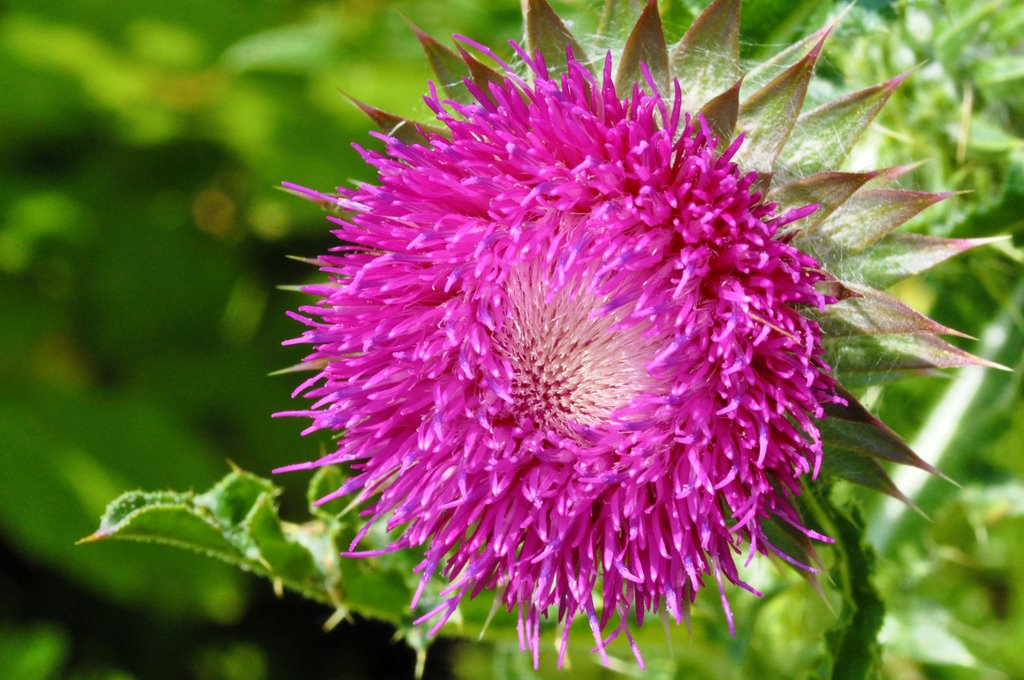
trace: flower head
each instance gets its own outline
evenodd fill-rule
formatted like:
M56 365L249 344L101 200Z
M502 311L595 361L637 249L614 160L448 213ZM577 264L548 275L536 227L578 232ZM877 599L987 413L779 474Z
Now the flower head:
M352 550L374 522L400 531L388 550L422 546L422 585L439 573L448 581L441 604L422 618L440 628L463 598L496 588L505 607L518 612L521 643L538 654L540 619L551 616L565 625L585 617L600 650L634 618L662 610L680 622L699 591L711 582L740 584L736 557L771 553L812 570L774 545L765 528L772 521L813 537L793 507L803 479L817 475L824 451L818 423L828 408L852 418L824 361L820 321L835 301L836 280L792 240L819 205L788 201L785 210L763 197L780 144L762 127L748 125L756 147L688 108L679 80L666 78L655 57L639 63L641 78L624 82L614 74L610 54L595 75L570 47L554 72L540 54L515 47L530 74L481 72L482 65L465 55L477 78L465 80L471 98L445 100L435 91L425 99L444 129L384 135L385 152L361 151L379 179L329 195L293 187L312 199L341 209L334 233L341 243L317 260L331 281L307 289L321 299L294 316L310 327L297 341L314 345L307 361L320 372L298 390L316 402L306 412L313 430L344 431L334 452L310 465L349 463L355 474L332 497L359 492L369 519ZM709 11L725 12L736 3L716 2ZM631 38L622 61L638 50Z

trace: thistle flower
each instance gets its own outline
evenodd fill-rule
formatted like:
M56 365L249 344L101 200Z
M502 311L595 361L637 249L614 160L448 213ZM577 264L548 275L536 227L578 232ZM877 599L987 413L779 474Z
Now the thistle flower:
M809 539L830 540L807 528L794 503L806 480L843 458L835 473L898 495L877 458L929 468L838 384L825 356L844 377L980 362L937 337L950 331L876 290L978 243L890 233L943 195L863 187L901 171L828 172L872 120L902 76L799 116L814 65L830 30L815 33L747 77L762 84L741 102L737 0L716 0L670 51L653 0L635 22L616 65L610 53L593 61L544 0L525 1L526 46L512 45L523 68L507 65L484 46L459 37L458 54L416 30L445 91L425 97L440 126L420 126L358 103L383 129L384 153L359 149L379 180L326 194L288 184L295 192L335 210L337 246L315 261L331 280L305 289L321 299L293 316L310 328L296 341L314 346L304 365L319 372L296 391L315 401L309 409L288 413L313 419L308 431L344 432L333 454L285 470L348 462L355 473L331 498L357 493L368 518L350 557L422 546L421 589L438 573L447 580L441 604L421 618L438 631L463 599L491 589L518 618L521 645L538 655L541 618L562 622L561 654L573 621L585 618L603 658L608 642L653 611L682 621L698 592L713 581L732 628L724 581L749 589L737 573L737 556L775 555L811 573ZM358 543L378 521L398 535L384 551L357 552ZM604 25L620 22L630 3L609 1Z

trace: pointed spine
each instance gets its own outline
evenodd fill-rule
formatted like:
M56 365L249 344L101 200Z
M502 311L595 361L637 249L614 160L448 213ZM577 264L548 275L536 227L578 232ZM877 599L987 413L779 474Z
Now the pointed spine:
M851 452L899 464L918 468L952 482L949 478L917 455L895 432L867 410L852 394L840 386L837 390L838 395L845 400L845 404L832 403L825 406L827 418L820 423L823 439L833 445L844 446Z
M670 80L669 57L662 24L656 0L649 0L632 31L624 47L615 79L616 90L621 94L629 93L634 82L644 83L646 79L640 64L646 64L648 71L662 94L667 94Z
M342 93L386 135L408 145L429 143L425 134L434 134L445 135L442 129L417 123L400 116L380 110L353 97L346 93Z
M840 259L830 267L832 273L845 280L855 281L877 288L886 288L906 278L926 271L948 259L977 247L1005 240L1010 237L994 237L971 239L955 239L908 233L894 233L876 242L869 250Z
M836 23L832 23L786 47L773 56L759 63L748 71L745 75L741 97L746 97L766 84L796 62L804 54L825 37L833 30Z
M747 137L738 155L740 162L748 168L763 173L773 172L776 159L789 138L804 102L808 85L813 74L815 64L829 34L826 32L807 55L756 92L740 106L738 127Z
M827 307L824 313L817 317L823 333L830 338L837 338L864 335L905 334L926 333L969 337L926 317L890 295L864 285L846 282L844 286L856 294L852 297Z
M453 50L445 46L423 31L410 20L402 16L419 41L430 65L444 91L450 98L463 103L467 103L473 99L462 83L466 77L470 76L470 71L465 61Z
M709 98L731 86L740 78L739 50L740 0L714 0L694 22L680 41L673 47L670 59L670 68L684 85L684 108L691 110L699 109Z
M866 336L855 336L835 339L827 338L824 342L826 358L836 374L846 382L852 379L855 383L866 384L882 382L898 377L900 372L950 368L975 365L1007 370L1002 366L973 355L932 334L931 333Z
M577 61L585 64L588 60L584 51L571 32L546 0L522 0L522 8L527 50L531 55L540 52L551 74L567 69L566 46L570 48Z
M718 140L718 149L726 149L731 142L736 128L739 106L739 95L742 83L742 78L731 87L707 102L700 111L710 125Z
M866 183L879 176L881 170L863 173L823 172L798 179L772 189L768 196L769 201L777 204L776 214L780 214L805 205L816 204L820 207L817 211L791 224L787 233L794 231L811 231L824 221Z
M953 193L934 193L887 189L865 189L854 194L826 219L811 229L803 231L796 237L794 244L817 257L827 267L848 255L862 251L900 226L928 207L957 194Z
M879 462L873 458L865 456L844 446L826 442L824 446L824 454L822 460L821 473L846 480L873 490L879 491L899 500L912 509L923 515L920 509L900 491L891 478Z
M484 93L489 93L490 84L503 85L505 80L501 74L487 66L475 58L459 44L458 49L460 56L468 67L471 78L476 86Z
M892 94L911 72L909 71L887 81L864 89L826 104L800 116L792 136L783 153L783 160L787 166L799 167L801 175L839 166L844 161L850 150L881 110Z

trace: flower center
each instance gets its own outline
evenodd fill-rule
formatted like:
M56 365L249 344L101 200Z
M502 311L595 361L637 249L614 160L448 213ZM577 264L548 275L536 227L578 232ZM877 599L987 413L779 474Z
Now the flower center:
M657 381L648 374L644 364L655 355L654 341L643 336L639 326L615 327L628 313L622 309L599 315L598 311L608 300L588 293L583 285L566 285L549 298L551 272L541 265L531 263L523 266L509 277L506 288L510 311L495 339L498 349L513 367L511 414L519 425L571 434L576 426L588 427L607 422L614 411L626 405L637 395L655 389Z

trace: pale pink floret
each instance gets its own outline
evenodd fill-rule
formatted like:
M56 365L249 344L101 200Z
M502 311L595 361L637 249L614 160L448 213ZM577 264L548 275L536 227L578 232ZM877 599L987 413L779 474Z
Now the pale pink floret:
M670 102L637 86L629 93L616 93L608 60L600 80L570 57L567 73L552 79L539 59L528 62L536 75L529 86L510 73L503 85L474 91L478 102L466 105L426 98L451 137L431 136L428 146L409 146L387 137L387 153L361 152L379 173L379 184L339 189L340 199L307 192L346 210L334 233L343 243L320 259L332 282L307 288L322 299L294 316L310 327L297 342L315 345L308 361L327 361L322 371L297 391L317 402L301 415L314 419L310 430L346 431L335 452L308 466L347 462L358 473L331 497L361 491L369 520L402 532L388 550L424 546L423 584L439 570L448 581L448 600L428 615L439 629L462 597L497 588L506 607L518 610L521 644L538 654L540 618L557 617L567 627L579 615L587 618L601 654L631 613L641 624L646 612L665 611L678 622L708 577L741 584L734 561L743 546L753 554L772 552L761 525L776 516L801 529L790 499L800 491L799 476L817 473L822 447L814 421L835 392L821 356L820 330L795 307L823 308L830 301L813 287L823 277L814 259L775 237L779 228L813 211L814 205L778 216L752 187L758 176L730 162L742 140L720 151L705 120L681 113L679 86Z

